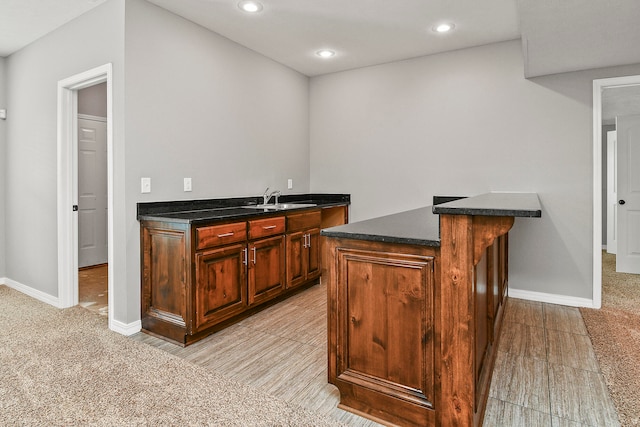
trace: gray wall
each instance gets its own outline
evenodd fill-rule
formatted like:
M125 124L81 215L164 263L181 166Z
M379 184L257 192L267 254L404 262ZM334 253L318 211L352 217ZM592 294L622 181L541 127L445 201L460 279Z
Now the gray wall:
M259 195L269 186L287 193L303 193L309 190L308 100L309 78L156 6L141 0L128 0L126 11L126 141L126 175L127 285L129 322L139 319L139 294L140 272L139 224L136 219L136 203L142 201L193 199ZM140 177L151 177L152 193L140 194ZM183 192L183 177L192 177L193 192ZM294 188L288 192L286 186L288 177L294 180Z
M5 201L6 153L6 120L0 120L0 278L5 277L5 205ZM6 94L6 84L5 61L4 57L0 57L0 109L7 109Z
M7 58L6 65L8 116L6 158L6 194L5 198L6 224L6 248L11 248L6 254L6 277L53 296L58 294L57 272L57 87L58 81L107 63L113 63L114 97L114 143L117 156L122 156L124 146L123 129L124 53L124 0L110 0ZM124 227L117 215L116 224L116 245L124 247L122 236ZM115 169L117 186L124 174L123 162ZM116 194L123 198L125 194L116 186ZM115 275L116 283L125 283Z
M12 120L7 139L7 227L6 246L13 248L7 256L6 277L57 297L56 140L57 81L108 62L114 63L114 280L115 319L126 324L139 320L140 310L139 225L136 219L136 202L258 195L268 186L292 193L309 192L308 98L309 82L307 77L142 0L111 0L9 57L7 61L7 78L11 82L8 99ZM140 179L144 176L152 178L152 194L140 194ZM193 192L182 192L182 177L193 178ZM294 180L294 190L285 190L288 177Z
M592 79L640 73L640 66L570 73L524 80L520 41L512 41L311 78L311 191L338 191L352 194L351 217L354 221L431 204L432 195L473 195L491 191L538 192L543 210L542 219L517 219L512 232L510 264L510 286L517 289L591 299L592 293Z
M107 117L107 84L104 82L78 91L78 113L81 114L90 115L100 117Z

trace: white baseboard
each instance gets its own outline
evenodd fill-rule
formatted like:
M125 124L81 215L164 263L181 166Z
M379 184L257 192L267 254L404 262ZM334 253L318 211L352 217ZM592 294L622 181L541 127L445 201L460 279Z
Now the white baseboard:
M509 288L508 293L509 297L526 300L540 302L548 303L567 306L578 307L594 308L594 304L592 299L583 298L546 293Z
M127 336L133 335L141 330L141 322L140 320L127 324L114 319L109 323L109 329L113 331L121 334Z
M57 308L61 308L59 298L55 297L33 288L5 277L1 277L0 280L0 285L5 285L22 293ZM109 328L114 331L121 334L127 336L133 335L141 330L141 321L139 320L128 324L115 320L110 321Z
M60 303L58 298L13 280L6 277L2 279L2 283L9 287L40 301L46 303L55 307L60 308Z

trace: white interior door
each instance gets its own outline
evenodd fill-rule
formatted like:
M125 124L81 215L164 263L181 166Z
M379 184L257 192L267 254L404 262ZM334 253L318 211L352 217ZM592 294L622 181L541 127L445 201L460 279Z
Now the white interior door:
M617 191L617 140L616 131L608 131L607 134L607 243L607 253L616 254L617 250L617 208L618 204Z
M617 238L616 271L619 272L640 274L640 115L619 116L616 124L618 153L617 160L617 195L618 199L617 214L618 231Z
M108 197L107 184L107 120L91 119L79 115L78 120L78 266L83 267L107 263L108 259L107 232Z

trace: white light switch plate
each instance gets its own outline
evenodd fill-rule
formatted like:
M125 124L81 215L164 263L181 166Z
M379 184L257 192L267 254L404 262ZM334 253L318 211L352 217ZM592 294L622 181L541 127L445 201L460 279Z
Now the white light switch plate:
M288 179L287 187L288 189L292 189L293 187L293 181L292 179Z
M185 192L189 192L192 191L192 183L191 178L184 178L184 182L183 187Z
M147 177L143 177L142 179L141 177L141 193L150 193L151 191L151 178Z

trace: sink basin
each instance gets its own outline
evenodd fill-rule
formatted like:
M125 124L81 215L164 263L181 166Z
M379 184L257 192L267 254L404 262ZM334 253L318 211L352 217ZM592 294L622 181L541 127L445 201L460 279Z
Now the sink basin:
M280 203L278 204L262 204L256 205L243 206L241 207L249 209L272 210L284 210L302 208L313 207L318 205L310 203Z

